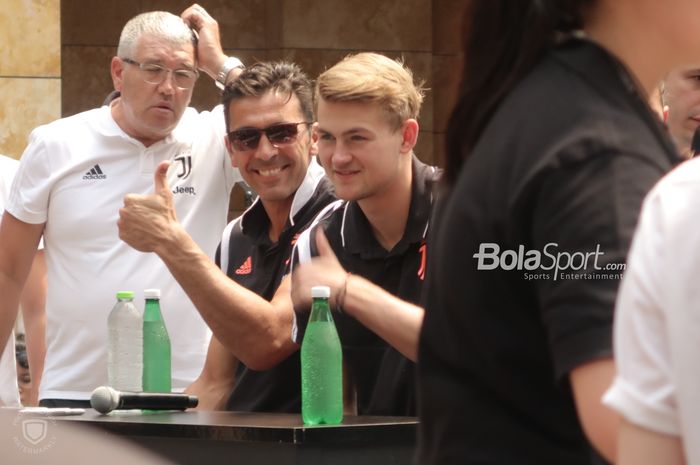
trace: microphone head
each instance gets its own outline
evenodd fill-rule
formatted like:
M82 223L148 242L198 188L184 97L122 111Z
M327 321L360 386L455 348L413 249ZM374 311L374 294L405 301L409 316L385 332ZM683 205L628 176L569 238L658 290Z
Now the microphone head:
M110 387L106 386L101 386L93 390L90 401L92 408L103 414L108 413L116 408L119 402L119 393Z

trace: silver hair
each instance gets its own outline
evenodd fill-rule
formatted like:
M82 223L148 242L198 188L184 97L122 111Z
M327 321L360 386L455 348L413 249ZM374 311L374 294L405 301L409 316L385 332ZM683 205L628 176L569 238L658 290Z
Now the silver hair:
M136 51L138 40L145 35L149 35L166 40L171 43L178 45L190 43L194 45L196 50L196 41L194 33L184 21L179 17L170 13L162 11L155 11L139 14L127 22L122 31L119 42L117 53L119 57L133 57Z

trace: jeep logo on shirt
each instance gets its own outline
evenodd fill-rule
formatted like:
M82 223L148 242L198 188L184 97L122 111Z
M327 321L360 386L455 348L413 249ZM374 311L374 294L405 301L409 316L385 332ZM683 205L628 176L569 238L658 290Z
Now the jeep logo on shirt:
M195 188L190 186L189 187L177 186L172 189L172 193L175 194L181 194L196 195Z

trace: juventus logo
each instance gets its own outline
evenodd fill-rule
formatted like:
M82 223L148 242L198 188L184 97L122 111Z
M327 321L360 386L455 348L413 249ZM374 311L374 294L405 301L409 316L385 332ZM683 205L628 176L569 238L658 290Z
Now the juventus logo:
M180 163L179 168L177 175L179 178L184 179L188 177L191 173L192 165L191 155L187 154L181 154L175 157L174 161Z

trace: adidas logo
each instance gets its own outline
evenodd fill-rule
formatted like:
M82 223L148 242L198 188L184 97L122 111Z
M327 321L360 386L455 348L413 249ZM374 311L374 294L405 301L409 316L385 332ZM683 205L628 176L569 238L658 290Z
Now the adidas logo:
M252 271L252 257L249 256L239 268L235 270L235 274L240 275L246 275L251 273Z
M97 164L87 172L83 177L84 181L85 180L106 179L106 176L102 171L99 165L100 164Z

